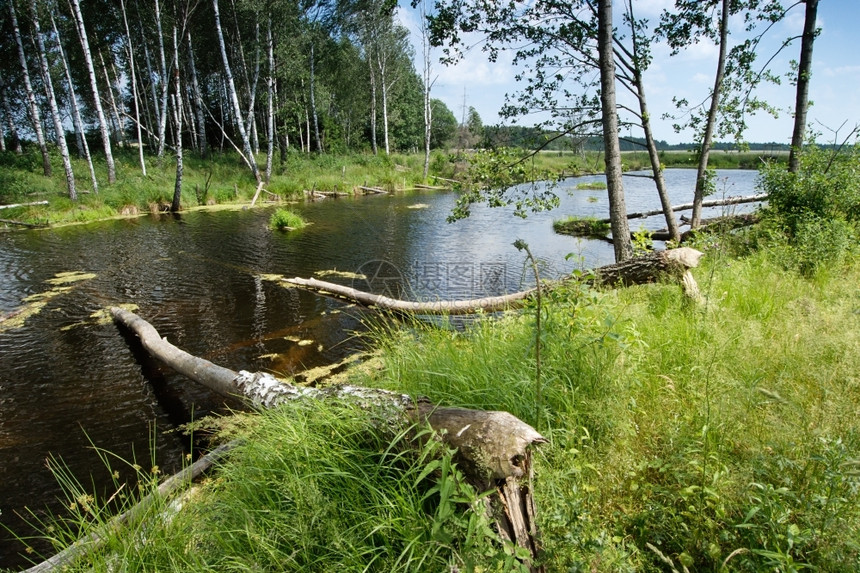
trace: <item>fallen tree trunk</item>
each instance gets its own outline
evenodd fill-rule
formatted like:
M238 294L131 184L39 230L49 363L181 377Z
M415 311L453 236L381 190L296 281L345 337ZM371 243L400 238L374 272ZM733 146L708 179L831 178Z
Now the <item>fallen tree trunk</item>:
M360 291L354 288L312 278L308 279L296 277L282 279L288 284L301 287L325 295L329 295L367 306L374 307L393 312L413 314L444 314L455 315L475 313L479 311L488 312L493 312L515 307L522 304L534 291L533 289L506 295L459 301L445 301L421 302L400 300L381 295Z
M481 312L493 312L521 307L536 289L530 289L506 295L469 300L422 302L400 300L317 279L296 278L282 279L289 285L300 287L325 296L331 296L361 305L403 314L442 314L457 315ZM698 290L694 279L689 269L697 266L702 252L688 247L658 251L622 262L598 268L594 272L598 284L609 286L640 284L652 282L664 277L673 278L681 282L687 295L698 299ZM553 288L554 283L546 283L543 288Z
M16 204L8 204L0 205L0 209L4 209L22 207L28 206L47 205L50 203L46 200L41 201L31 202Z
M682 283L686 295L697 300L700 296L697 284L689 269L697 266L703 253L695 249L685 247L681 248L654 252L596 269L596 283L609 286L641 284L655 282L661 278L670 277Z
M348 385L314 388L291 385L266 373L236 372L216 365L181 350L163 339L153 326L135 314L114 306L110 311L115 321L133 332L151 355L182 374L225 396L239 396L260 407L270 407L300 399L349 401L384 412L386 421L404 425L427 424L446 442L457 449L461 468L476 486L484 489L497 488L491 504L500 534L529 552L532 557L524 562L533 571L543 570L534 564L538 546L534 502L530 488L532 473L530 446L546 441L535 429L507 412L487 411L437 407L424 400L414 400L409 396L384 390Z
M728 197L727 199L703 201L702 207L711 207L724 206L763 201L767 199L767 194L758 194L750 196ZM644 218L652 216L659 215L665 212L661 209L648 211L628 213L627 218L629 219ZM693 203L676 205L672 207L672 211L684 211L693 209ZM609 218L599 219L598 222L609 223Z

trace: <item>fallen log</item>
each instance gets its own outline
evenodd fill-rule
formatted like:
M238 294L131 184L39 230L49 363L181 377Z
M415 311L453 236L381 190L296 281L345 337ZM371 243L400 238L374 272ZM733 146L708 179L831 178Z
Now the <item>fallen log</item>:
M50 558L22 572L23 573L43 573L51 571L62 570L73 564L76 560L102 547L107 541L110 534L127 522L136 520L158 499L169 495L181 487L188 484L201 475L221 459L239 443L231 442L219 447L202 457L190 466L171 476L158 486L157 491L147 495L129 510L113 518L95 531L78 540L68 547Z
M533 293L534 289L518 292L513 294L458 301L432 301L426 302L406 301L366 292L338 284L312 278L308 279L296 277L283 279L287 284L308 289L320 294L329 295L366 306L379 308L388 311L411 314L442 314L457 315L474 313L479 311L488 312L494 312L516 307L524 302Z
M383 194L388 192L383 189L376 187L357 186L357 188L364 192L364 194Z
M724 206L763 201L767 199L767 194L755 194L757 195L732 197L724 199L703 201L702 207L711 207ZM643 218L663 214L663 209L656 210L628 213L627 218L630 219ZM673 211L693 210L693 203L687 203L671 207ZM606 223L610 223L610 218L596 220L599 222Z
M653 252L617 263L598 268L594 273L598 284L609 286L641 284L655 282L660 279L668 277L680 281L687 296L696 299L700 297L697 284L689 269L697 267L703 252L687 247Z
M8 204L0 205L0 209L4 209L22 207L28 206L47 205L50 203L46 200L41 201L31 202L16 204Z
M534 288L506 295L467 300L421 302L400 300L313 278L309 279L296 277L282 279L288 285L300 287L325 296L330 296L365 306L372 307L401 314L440 314L459 315L480 312L494 312L521 307L534 292ZM601 285L613 287L620 284L624 286L654 282L660 278L669 277L681 282L687 295L698 299L698 291L695 280L688 269L696 267L703 252L687 247L654 252L619 263L608 265L594 270L595 282ZM556 284L546 283L543 288L553 288Z
M15 220L5 219L0 219L0 223L16 225L23 226L30 228L42 228L49 226L46 224L37 224L24 222Z
M530 446L547 442L535 429L507 412L485 411L438 407L423 399L415 400L408 396L384 390L348 385L314 388L291 385L266 373L235 372L184 352L163 339L153 326L135 314L114 306L110 311L115 321L137 335L142 345L151 355L180 373L224 396L239 396L259 407L273 407L288 402L303 399L348 401L382 411L387 422L403 426L428 425L447 443L457 449L459 462L465 473L476 486L483 489L496 488L491 505L500 535L528 551L531 557L523 562L532 571L542 571L541 567L534 564L538 548L534 501L530 488L532 473Z

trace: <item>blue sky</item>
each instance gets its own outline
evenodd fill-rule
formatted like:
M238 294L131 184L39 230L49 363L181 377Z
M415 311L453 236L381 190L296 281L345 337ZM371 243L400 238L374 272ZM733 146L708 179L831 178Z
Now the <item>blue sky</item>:
M860 0L821 0L818 9L818 24L822 31L815 41L810 99L813 103L808 114L811 128L821 134L818 140L825 142L841 139L860 121ZM666 45L660 44L653 47L653 62L645 76L647 98L654 124L655 137L672 143L693 141L691 132L674 133L670 120L660 119L663 114L674 111L672 96L687 98L691 103L705 100L712 86L718 50L714 44L703 42L673 57ZM499 122L498 112L504 102L505 94L518 90L511 54L502 54L496 63L489 62L478 46L468 52L465 59L454 67L434 63L434 72L438 76L431 95L445 102L459 119L462 115L464 102L477 110L486 125ZM789 142L791 135L795 88L786 81L780 86L764 86L758 90L758 97L783 110L776 119L762 112L748 119L747 142ZM801 34L805 8L801 5L791 9L788 17L769 32L758 60L763 64L784 39ZM654 23L664 8L672 7L673 0L633 0L637 17L647 17ZM400 9L400 20L412 31L417 60L422 57L417 14L407 6ZM788 71L790 59L799 60L799 40L786 49L773 61L772 70L780 72ZM524 118L519 123L525 125L534 124L534 119ZM732 29L740 31L741 23L736 22ZM620 14L615 16L616 26L621 24ZM421 69L421 62L416 60L416 69ZM632 135L642 135L635 130Z

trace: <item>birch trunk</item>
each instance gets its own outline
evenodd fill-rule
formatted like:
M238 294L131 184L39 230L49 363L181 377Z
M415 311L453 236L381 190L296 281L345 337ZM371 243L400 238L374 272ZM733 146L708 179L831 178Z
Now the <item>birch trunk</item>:
M126 147L124 132L124 124L115 98L113 89L114 83L111 79L108 68L107 68L102 54L100 51L99 55L107 87L109 101L113 115L115 127L115 138L121 147Z
M161 20L159 0L155 0L155 12L157 36L157 42L159 53L159 73L161 81L160 105L158 109L160 110L158 117L158 141L157 156L160 161L163 157L166 144L166 130L168 111L168 103L169 81L166 63Z
M173 72L175 93L173 97L173 103L175 127L176 165L176 173L174 191L171 207L171 212L177 213L181 207L181 196L183 173L183 149L182 136L183 116L181 106L181 92L177 29L174 23L173 30L173 39L174 57L172 74Z
M274 107L275 87L275 74L274 43L272 33L272 29L271 14L267 19L267 48L269 72L268 81L267 131L267 137L266 180L267 183L271 181L273 161L275 137Z
M14 1L9 0L9 6L13 27L13 32L18 50L19 60L23 75L24 85L29 106L29 112L35 135L43 160L43 172L46 177L50 177L52 173L50 158L42 126L41 115L39 111L31 81L19 25L14 6Z
M194 102L194 108L196 116L199 146L201 157L205 159L208 153L208 145L206 133L206 125L204 107L194 58L193 45L190 30L187 35L189 66L190 64L192 93Z
M248 134L244 127L241 108L238 97L226 50L222 29L218 4L218 0L213 0L213 5L215 17L216 29L220 49L225 72L228 95L232 103L235 121L241 137L246 161L251 170L253 175L259 186L262 181L256 161L255 157L252 151Z
M665 181L657 147L653 134L646 98L642 70L639 46L639 38L633 11L633 0L627 0L626 9L631 29L632 61L628 62L622 57L622 64L626 66L632 75L635 92L639 105L642 125L648 153L654 179L669 234L673 241L680 241L680 233L679 226L674 214Z
M432 69L431 64L431 46L427 21L426 6L426 0L421 0L421 32L423 52L424 100L424 150L423 181L426 182L428 177L430 158L430 146L432 130L432 120L431 89L436 80L431 80Z
M125 4L125 0L120 0L124 26L126 31L128 49L129 69L131 77L132 95L134 104L136 131L137 138L139 159L142 175L147 176L145 159L144 157L140 115L139 104L133 46L132 39L128 22Z
M805 0L805 21L801 44L801 50L796 87L795 115L789 160L789 172L796 173L799 168L799 156L803 144L806 127L808 107L808 94L811 75L813 48L816 31L816 24L818 0Z
M316 142L317 151L322 152L324 151L321 138L320 137L318 117L315 98L315 60L314 43L311 41L310 52L310 99L311 111L313 118L314 133Z
M50 73L50 68L47 58L44 41L42 37L35 0L30 0L30 8L33 21L34 31L45 91L52 117L58 145L64 169L69 197L73 201L77 200L74 175L71 163L63 126L55 96L52 79Z
M372 58L372 52L369 52L367 57L369 62L370 72L371 96L371 134L373 154L378 156L377 133L377 86L375 70L375 63Z
M627 218L622 176L620 149L618 134L618 120L616 108L615 67L613 48L612 0L599 0L597 5L598 17L598 50L600 74L601 92L602 123L605 151L605 164L612 234L616 262L620 262L632 257L633 252Z
M5 87L1 81L0 83L0 102L9 133L9 143L8 148L12 149L15 153L19 155L23 153L23 150L17 128L11 114Z
M710 105L702 141L697 171L697 177L690 226L694 229L699 226L701 219L702 205L707 189L707 169L720 101L728 43L728 32L730 9L730 0L723 0L720 29L720 39L718 61Z
M108 171L108 183L113 184L116 180L116 171L114 159L112 153L112 148L106 118L101 104L101 100L94 66L84 23L80 9L79 0L71 0L75 20L81 44L93 94L95 110L98 118Z
M85 134L85 127L80 112L77 98L72 79L69 65L63 48L61 38L52 13L51 18L52 28L56 39L58 50L63 66L69 92L69 96L76 133L80 134L80 144L83 155L87 163L90 175L93 193L98 194L98 183L88 143Z

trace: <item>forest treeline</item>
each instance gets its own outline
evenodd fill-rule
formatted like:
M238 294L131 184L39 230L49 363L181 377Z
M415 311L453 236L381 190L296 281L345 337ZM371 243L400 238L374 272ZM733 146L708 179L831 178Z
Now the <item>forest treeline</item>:
M34 141L44 149L48 142L59 142L57 131L69 131L72 152L84 157L93 149L103 150L111 164L111 147L142 144L147 153L160 157L183 146L205 156L210 150L238 150L249 163L270 144L282 161L288 149L317 152L371 151L376 152L416 151L424 147L425 82L415 69L408 30L395 19L396 4L379 0L295 2L242 0L197 2L178 0L97 0L61 2L50 0L4 0L0 45L7 56L0 61L0 108L3 148L18 149L22 140ZM441 101L427 99L434 117L430 147L448 144L456 135L457 119Z

